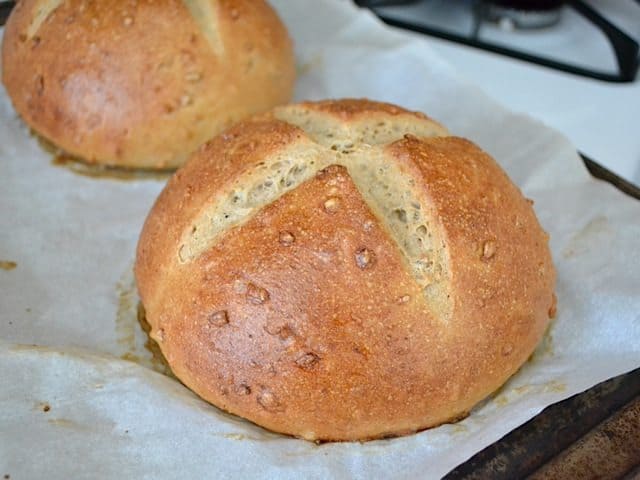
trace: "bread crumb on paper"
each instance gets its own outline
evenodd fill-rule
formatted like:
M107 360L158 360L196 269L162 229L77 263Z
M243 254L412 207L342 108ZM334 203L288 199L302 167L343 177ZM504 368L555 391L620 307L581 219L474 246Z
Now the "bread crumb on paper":
M0 269L2 269L8 271L14 270L17 266L17 263L13 261L4 260L0 260Z

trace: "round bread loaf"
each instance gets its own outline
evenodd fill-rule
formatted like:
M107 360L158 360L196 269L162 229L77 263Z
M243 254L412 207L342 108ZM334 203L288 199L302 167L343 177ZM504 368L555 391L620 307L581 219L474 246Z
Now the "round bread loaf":
M147 219L139 241L135 273L152 332L177 377L207 401L267 428L311 440L363 440L410 433L464 417L475 404L502 385L529 358L545 330L553 310L555 277L546 234L541 228L530 204L491 157L467 140L450 136L443 127L423 115L390 105L362 100L341 100L285 106L243 122L204 145L169 181Z
M133 0L21 0L15 7L6 25L2 50L3 81L16 109L30 127L67 153L91 163L138 168L169 168L179 166L200 145L240 119L289 101L294 86L295 69L292 46L285 28L273 10L262 0Z

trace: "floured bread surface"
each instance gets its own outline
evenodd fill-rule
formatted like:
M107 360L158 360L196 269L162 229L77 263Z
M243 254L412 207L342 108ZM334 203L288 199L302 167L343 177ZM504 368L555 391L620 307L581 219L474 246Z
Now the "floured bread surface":
M264 0L160 0L152 2L112 0L23 0L17 4L7 22L3 42L3 82L16 110L31 128L66 153L90 163L139 168L171 168L181 165L197 147L241 119L289 101L293 90L295 75L293 48L284 25Z
M139 242L136 275L152 331L176 375L199 395L222 408L271 429L313 440L359 440L409 433L461 417L480 400L500 386L529 357L549 321L555 277L544 231L540 227L529 203L490 157L466 140L450 137L443 127L423 115L390 105L363 100L343 100L288 105L240 124L205 145L168 184L148 217Z

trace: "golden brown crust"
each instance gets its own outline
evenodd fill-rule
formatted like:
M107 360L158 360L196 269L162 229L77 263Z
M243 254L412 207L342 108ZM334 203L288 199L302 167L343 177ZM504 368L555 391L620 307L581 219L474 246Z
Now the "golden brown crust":
M292 47L284 27L273 10L263 0L164 0L157 2L142 2L66 0L62 2L47 0L22 0L14 10L6 26L3 44L3 81L17 111L32 128L67 152L91 162L130 167L162 168L179 166L199 145L241 118L288 101L292 92L295 74ZM189 4L210 11L214 23L209 23L189 10ZM38 23L38 9L59 3Z
M139 242L135 275L153 332L176 375L199 395L220 407L276 431L315 440L358 440L410 433L460 417L512 375L533 351L547 324L556 279L546 240L529 203L490 157L468 141L454 137L428 138L405 137L381 148L388 161L414 178L423 205L446 252L447 280L444 300L426 297L382 219L374 214L344 167L335 165L324 169L221 235L198 258L181 263L178 252L186 231L223 187L270 157L319 146L299 128L263 116L258 120L244 122L203 147L170 181L148 217ZM318 109L356 118L367 112L383 116L387 108L371 102L339 101L319 104ZM450 315L440 315L437 300L451 306ZM307 103L303 106L313 112L317 104ZM393 111L386 120L393 123Z

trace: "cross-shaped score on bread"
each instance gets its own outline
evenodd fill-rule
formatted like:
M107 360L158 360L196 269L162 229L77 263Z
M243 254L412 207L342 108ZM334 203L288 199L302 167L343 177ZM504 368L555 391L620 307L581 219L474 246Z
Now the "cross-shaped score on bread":
M218 22L218 0L183 0L183 2L198 25L202 34L204 35L215 54L220 56L224 51L224 44L220 34ZM232 9L230 13L234 11Z
M218 22L218 1L214 0L182 0L183 4L187 8L193 19L197 24L201 32L206 38L213 51L218 55L222 54L224 50L224 45L219 31ZM65 0L38 0L32 3L31 10L31 20L26 29L26 35L27 39L31 39L36 35L42 24ZM127 17L127 10L126 5L122 6L113 5L121 8L124 17L123 22L127 23L126 18L132 19L130 15ZM81 4L77 7L82 11L86 7ZM230 13L233 15L233 9Z
M428 206L416 185L416 179L399 164L386 158L385 149L391 143L412 135L423 138L447 135L446 129L430 119L418 114L393 110L393 122L389 121L389 113L382 111L367 115L364 111L345 120L328 112L301 105L275 108L273 118L299 128L304 132L298 139L274 154L265 156L257 165L250 165L227 186L219 191L216 196L194 220L192 225L185 233L178 255L181 262L192 260L213 245L221 234L251 219L255 213L287 192L296 188L327 167L337 165L345 167L350 181L354 182L357 190L377 218L383 219L382 226L395 241L427 297L440 295L440 282L445 282L448 269L443 240L439 234L437 222L432 225L427 217ZM342 204L340 180L331 179L332 185L322 203L322 209L329 215L340 209L349 210L350 206ZM233 152L234 146L229 144L229 150Z
M26 36L28 40L33 39L36 35L42 24L49 16L52 12L56 10L64 0L41 0L34 3L32 7L31 20L26 30Z
M385 104L360 100L342 100L283 106L231 128L205 146L171 179L148 217L139 243L136 276L151 328L175 374L198 394L218 406L271 429L313 440L358 440L408 433L459 418L513 374L533 351L549 321L555 277L545 235L528 202L489 156L466 140L449 136L443 127L423 115Z
M32 129L67 155L85 162L127 168L165 169L178 167L203 143L243 118L289 101L295 81L295 64L291 39L278 16L264 0L159 0L153 1L23 0L18 2L6 24L2 48L3 82L17 112Z

